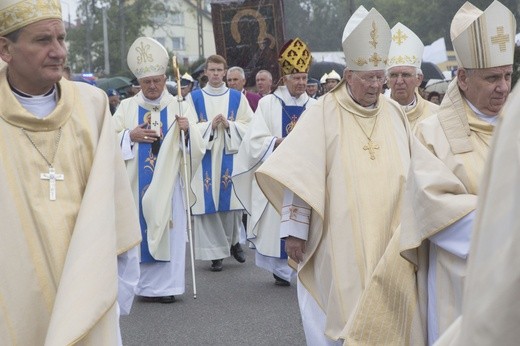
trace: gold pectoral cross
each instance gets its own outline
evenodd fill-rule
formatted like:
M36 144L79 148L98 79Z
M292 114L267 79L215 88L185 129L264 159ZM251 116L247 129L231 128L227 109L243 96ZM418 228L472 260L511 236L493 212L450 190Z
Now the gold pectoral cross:
M375 160L375 149L380 149L380 146L376 143L369 139L368 143L363 148L364 150L368 150L370 154L370 158L371 160Z
M40 178L43 180L49 180L49 197L51 201L55 201L56 199L56 181L60 180L60 181L64 180L64 175L62 174L57 174L52 166L49 167L49 172L47 173L40 173Z

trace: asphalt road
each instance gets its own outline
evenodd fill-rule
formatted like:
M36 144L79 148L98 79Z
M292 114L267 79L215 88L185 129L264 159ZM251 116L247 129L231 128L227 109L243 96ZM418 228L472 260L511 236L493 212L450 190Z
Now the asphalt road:
M289 287L275 286L272 274L254 265L254 251L243 247L247 257L246 263L240 264L231 257L224 260L222 273L209 271L210 261L196 261L197 299L193 298L189 252L186 262L186 292L172 304L150 303L135 299L130 316L121 316L121 329L124 346L202 345L306 345L298 307L295 282Z

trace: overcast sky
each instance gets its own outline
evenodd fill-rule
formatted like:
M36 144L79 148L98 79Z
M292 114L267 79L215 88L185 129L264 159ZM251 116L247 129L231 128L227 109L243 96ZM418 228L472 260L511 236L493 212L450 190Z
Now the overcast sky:
M76 17L76 11L78 0L61 0L62 10L62 16L65 21L69 21L69 13L71 22L75 22L74 21Z

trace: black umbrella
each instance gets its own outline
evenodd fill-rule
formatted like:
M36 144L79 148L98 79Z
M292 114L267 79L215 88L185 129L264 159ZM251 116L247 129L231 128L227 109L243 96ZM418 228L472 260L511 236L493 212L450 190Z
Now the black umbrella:
M131 80L132 79L122 76L115 76L117 77L105 78L99 79L96 83L97 86L105 91L109 89L114 89L119 90L132 85Z
M309 72L309 77L319 80L325 73L329 73L334 70L341 76L343 76L343 72L345 68L345 65L340 63L327 61L321 61L319 62L312 62Z

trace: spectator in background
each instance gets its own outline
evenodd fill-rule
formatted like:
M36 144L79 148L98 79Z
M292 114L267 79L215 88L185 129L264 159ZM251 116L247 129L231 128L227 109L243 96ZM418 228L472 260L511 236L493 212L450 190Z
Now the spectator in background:
M259 70L256 76L256 87L257 91L262 97L266 95L271 93L272 85L272 73L267 70Z
M248 91L244 88L246 83L246 80L244 71L241 67L236 66L228 68L226 79L228 87L239 91L246 96L246 98L253 112L256 111L261 95L253 92Z
M199 89L201 89L205 87L207 85L208 81L208 76L204 74L199 78Z
M121 97L118 91L114 89L111 88L106 91L109 101L110 111L112 115L114 114L118 107L121 101Z
M328 92L334 88L341 80L341 76L334 70L333 70L329 73L328 73L325 79L324 92L324 93Z
M429 101L438 105L441 103L441 96L438 92L434 91L428 94L428 101Z
M193 90L194 85L194 81L193 77L186 72L182 76L180 80L181 88L180 86L181 91L181 95L185 101L187 95Z
M318 80L309 77L307 81L307 85L306 90L307 95L312 98L317 99L319 95L319 89L318 84L319 84Z

